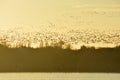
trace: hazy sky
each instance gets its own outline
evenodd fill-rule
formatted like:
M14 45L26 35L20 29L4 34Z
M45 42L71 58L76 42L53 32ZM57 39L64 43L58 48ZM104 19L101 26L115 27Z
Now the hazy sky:
M90 22L95 21L90 17L86 17L91 14L93 13L91 13L86 12L85 14L83 13L81 13L83 9L85 11L90 11L94 10L100 12L98 11L103 11L107 12L107 10L114 11L113 13L112 13L105 14L109 16L109 15L113 17L113 21L114 20L118 22L120 15L119 15L118 11L120 11L120 0L0 0L0 25L39 25L43 23L52 22L56 24L60 24L67 25L67 24L73 26L71 25L77 24L76 21L78 19L69 19L68 16L75 16L73 17L81 16L83 22ZM97 17L100 15L94 15L94 19L98 20L98 23L100 19L101 20L103 19L101 17ZM88 9L92 6L93 6L96 8ZM104 6L108 6L109 9L105 8L104 7ZM65 21L69 23L65 24ZM99 7L103 7L104 8L99 8ZM107 16L104 17L107 19ZM80 21L79 17L78 18L79 20L77 21ZM96 24L97 22L97 21L95 22ZM73 24L68 24L71 23ZM116 11L118 12L115 12ZM114 15L111 15L112 14Z

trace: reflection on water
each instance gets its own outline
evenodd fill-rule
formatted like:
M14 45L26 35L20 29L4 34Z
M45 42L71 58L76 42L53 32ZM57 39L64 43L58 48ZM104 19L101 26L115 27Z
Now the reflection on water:
M4 74L6 73L1 73L0 76L1 77L0 80L67 80L65 79L70 80L76 80L74 79L79 80L119 80L120 78L120 74L106 73L8 73Z

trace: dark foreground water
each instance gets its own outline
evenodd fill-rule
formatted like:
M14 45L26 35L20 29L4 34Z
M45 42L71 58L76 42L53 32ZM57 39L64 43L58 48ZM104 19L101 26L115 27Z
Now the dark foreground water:
M69 49L62 49L58 47L52 48L53 47L42 48L36 49L23 47L21 48L9 48L2 46L0 46L0 72L98 72L102 73L106 72L115 73L120 73L120 47L112 48L103 48L99 49L82 47L80 50L74 51L73 51Z

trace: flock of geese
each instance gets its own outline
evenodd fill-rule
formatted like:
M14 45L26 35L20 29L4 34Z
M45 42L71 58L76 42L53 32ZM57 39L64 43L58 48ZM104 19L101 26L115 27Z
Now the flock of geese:
M16 27L18 28L3 30L5 29L1 29L0 32L0 45L2 45L6 46L10 48L14 48L25 47L35 48L52 47L60 47L64 49L66 49L68 48L72 50L76 50L81 49L82 46L91 47L99 48L106 47L113 47L120 46L120 35L119 30L115 31L108 31L92 30L83 29L75 30L71 30L60 32L48 30L48 31L43 30L35 31L30 31L34 29L28 30L30 29L23 30L23 27ZM36 30L38 30L37 28Z

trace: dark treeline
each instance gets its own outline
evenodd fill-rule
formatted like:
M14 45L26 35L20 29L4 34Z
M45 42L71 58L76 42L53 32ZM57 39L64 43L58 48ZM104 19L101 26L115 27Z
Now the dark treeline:
M120 73L120 47L112 48L103 48L99 49L91 48L87 48L83 46L82 49L75 51L69 50L71 49L66 49L64 50L58 47L53 48L51 47L36 49L22 47L20 48L8 48L4 46L0 46L0 72L107 72L116 73Z

